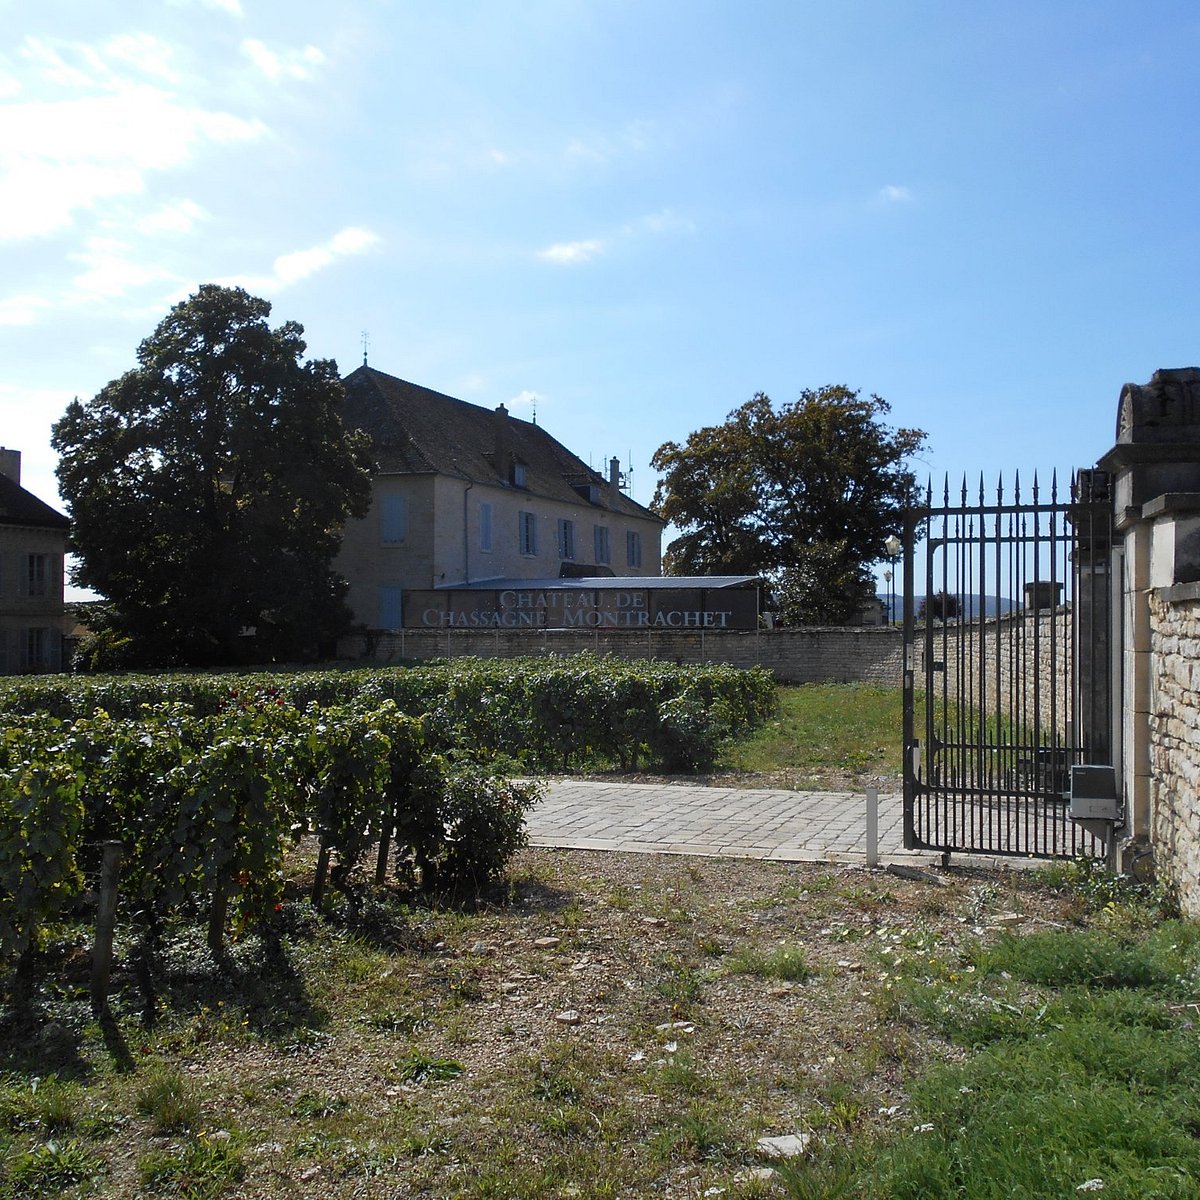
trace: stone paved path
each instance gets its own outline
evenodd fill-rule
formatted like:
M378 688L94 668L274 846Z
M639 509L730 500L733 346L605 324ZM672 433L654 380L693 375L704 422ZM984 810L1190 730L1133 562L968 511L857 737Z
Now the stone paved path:
M866 799L864 794L562 780L548 782L544 798L527 817L532 844L549 847L745 857L790 861L832 860L858 863L866 859ZM937 854L905 852L902 845L902 797L898 794L880 794L878 802L878 850L881 861L938 861Z

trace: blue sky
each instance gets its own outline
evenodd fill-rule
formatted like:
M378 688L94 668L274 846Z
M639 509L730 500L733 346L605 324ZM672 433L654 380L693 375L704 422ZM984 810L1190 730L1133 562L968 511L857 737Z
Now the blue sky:
M840 382L887 398L893 422L929 432L921 474L1063 473L1090 464L1111 445L1121 384L1147 381L1156 368L1200 364L1198 7L1186 3L932 2L626 0L429 3L185 0L112 4L0 1L0 443L23 450L26 485L56 500L49 427L73 396L88 397L134 363L134 349L173 304L207 281L242 284L306 327L310 354L357 366L366 330L372 366L468 400L531 415L586 460L631 460L635 498L650 501L654 448L715 422L760 389L783 402L805 388Z

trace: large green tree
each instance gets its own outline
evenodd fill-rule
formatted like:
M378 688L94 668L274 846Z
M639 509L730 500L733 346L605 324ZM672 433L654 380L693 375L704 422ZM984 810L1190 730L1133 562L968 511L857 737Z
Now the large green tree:
M293 322L269 328L270 303L240 289L207 285L173 309L136 351L138 366L107 385L90 402L73 402L53 430L61 491L71 511L76 583L106 597L110 634L128 645L130 662L145 665L228 663L250 654L259 659L307 657L346 627L345 583L331 568L346 519L365 514L371 492L367 447L359 435L349 435L342 422L343 389L333 360L304 361L303 327Z
M874 589L868 567L885 556L885 539L900 531L903 509L916 483L908 460L925 446L926 436L920 429L891 427L884 421L891 408L884 399L837 385L803 391L796 401L777 406L762 392L729 414L724 423L696 430L685 443L667 442L656 451L651 464L662 474L653 500L656 511L680 531L665 553L665 568L671 574L735 573L761 575L771 581L786 618L795 623L832 623L851 619Z

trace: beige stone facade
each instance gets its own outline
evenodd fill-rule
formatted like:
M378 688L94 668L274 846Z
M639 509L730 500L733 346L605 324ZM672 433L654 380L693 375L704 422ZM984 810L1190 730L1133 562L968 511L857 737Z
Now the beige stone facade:
M64 562L68 520L20 486L20 452L0 448L0 674L47 672L61 669L64 620Z

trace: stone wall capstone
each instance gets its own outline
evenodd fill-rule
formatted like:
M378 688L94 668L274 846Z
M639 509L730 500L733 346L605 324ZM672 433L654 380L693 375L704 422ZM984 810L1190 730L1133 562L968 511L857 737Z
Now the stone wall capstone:
M345 638L339 645L339 658L375 665L461 656L491 658L592 653L628 659L654 659L684 664L723 663L742 668L765 667L782 683L866 683L896 688L902 685L903 655L901 630L888 627L826 627L746 631L602 630L531 630L509 629L475 630L400 630L395 632L361 634Z

